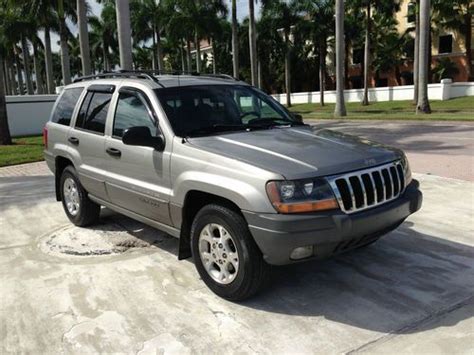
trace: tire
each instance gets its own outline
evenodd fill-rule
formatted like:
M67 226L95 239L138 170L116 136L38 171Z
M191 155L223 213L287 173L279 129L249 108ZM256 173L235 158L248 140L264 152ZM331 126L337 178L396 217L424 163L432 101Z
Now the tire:
M100 206L89 199L87 192L80 183L75 170L72 166L67 166L63 171L60 180L59 188L60 188L61 199L65 213L71 222L76 226L85 227L97 221L100 215ZM67 192L75 188L75 190L72 194ZM68 208L68 203L70 204Z
M241 301L252 296L264 287L270 276L270 265L264 261L262 254L251 235L246 222L240 214L226 207L215 204L210 204L202 208L197 214L192 224L191 231L191 244L194 261L198 272L205 284L216 294L225 299L233 301ZM217 281L226 270L230 276L221 281ZM209 259L203 256L207 247L210 252ZM216 249L212 249L209 239L216 242ZM213 251L217 253L214 258L212 255ZM235 255L239 261L235 263ZM218 264L219 260L224 262L220 265ZM221 238L220 243L216 236ZM219 244L223 245L221 250ZM208 237L209 233L212 237Z

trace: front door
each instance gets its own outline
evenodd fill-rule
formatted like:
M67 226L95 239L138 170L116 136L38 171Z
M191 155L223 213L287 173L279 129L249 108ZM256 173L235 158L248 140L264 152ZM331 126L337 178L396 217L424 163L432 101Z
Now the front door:
M171 225L169 210L169 204L171 188L169 169L170 160L169 147L162 152L157 151L151 147L131 146L123 144L122 137L125 130L131 127L142 126L148 127L154 136L160 133L157 119L145 94L135 89L129 88L120 90L116 105L111 135L106 139L105 148L107 156L107 166L108 174L106 182L106 188L112 203L116 205L161 223Z

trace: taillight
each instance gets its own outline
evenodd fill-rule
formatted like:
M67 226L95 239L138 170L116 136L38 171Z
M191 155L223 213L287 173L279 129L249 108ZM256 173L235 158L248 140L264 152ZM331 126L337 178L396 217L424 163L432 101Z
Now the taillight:
M46 126L43 129L43 144L46 149L48 148L48 130Z

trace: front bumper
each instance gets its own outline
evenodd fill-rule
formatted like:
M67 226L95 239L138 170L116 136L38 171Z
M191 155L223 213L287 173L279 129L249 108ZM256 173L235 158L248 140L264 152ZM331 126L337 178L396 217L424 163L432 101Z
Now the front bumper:
M294 248L313 245L314 250L313 256L306 259L315 258L324 258L369 243L394 229L404 221L408 216L421 208L422 200L422 194L420 190L418 181L414 180L407 187L404 193L395 200L374 208L349 215L337 210L308 214L263 214L243 211L251 232L265 259L269 264L280 265L287 264L302 260L291 260L290 255Z

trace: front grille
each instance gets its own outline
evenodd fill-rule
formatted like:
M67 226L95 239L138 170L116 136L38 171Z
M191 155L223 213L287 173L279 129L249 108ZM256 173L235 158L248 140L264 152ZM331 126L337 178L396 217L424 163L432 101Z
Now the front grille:
M396 161L391 163L372 168L362 170L345 174L328 177L328 180L338 201L341 210L346 213L353 213L380 205L395 199L405 191L405 181L404 170L400 161Z

